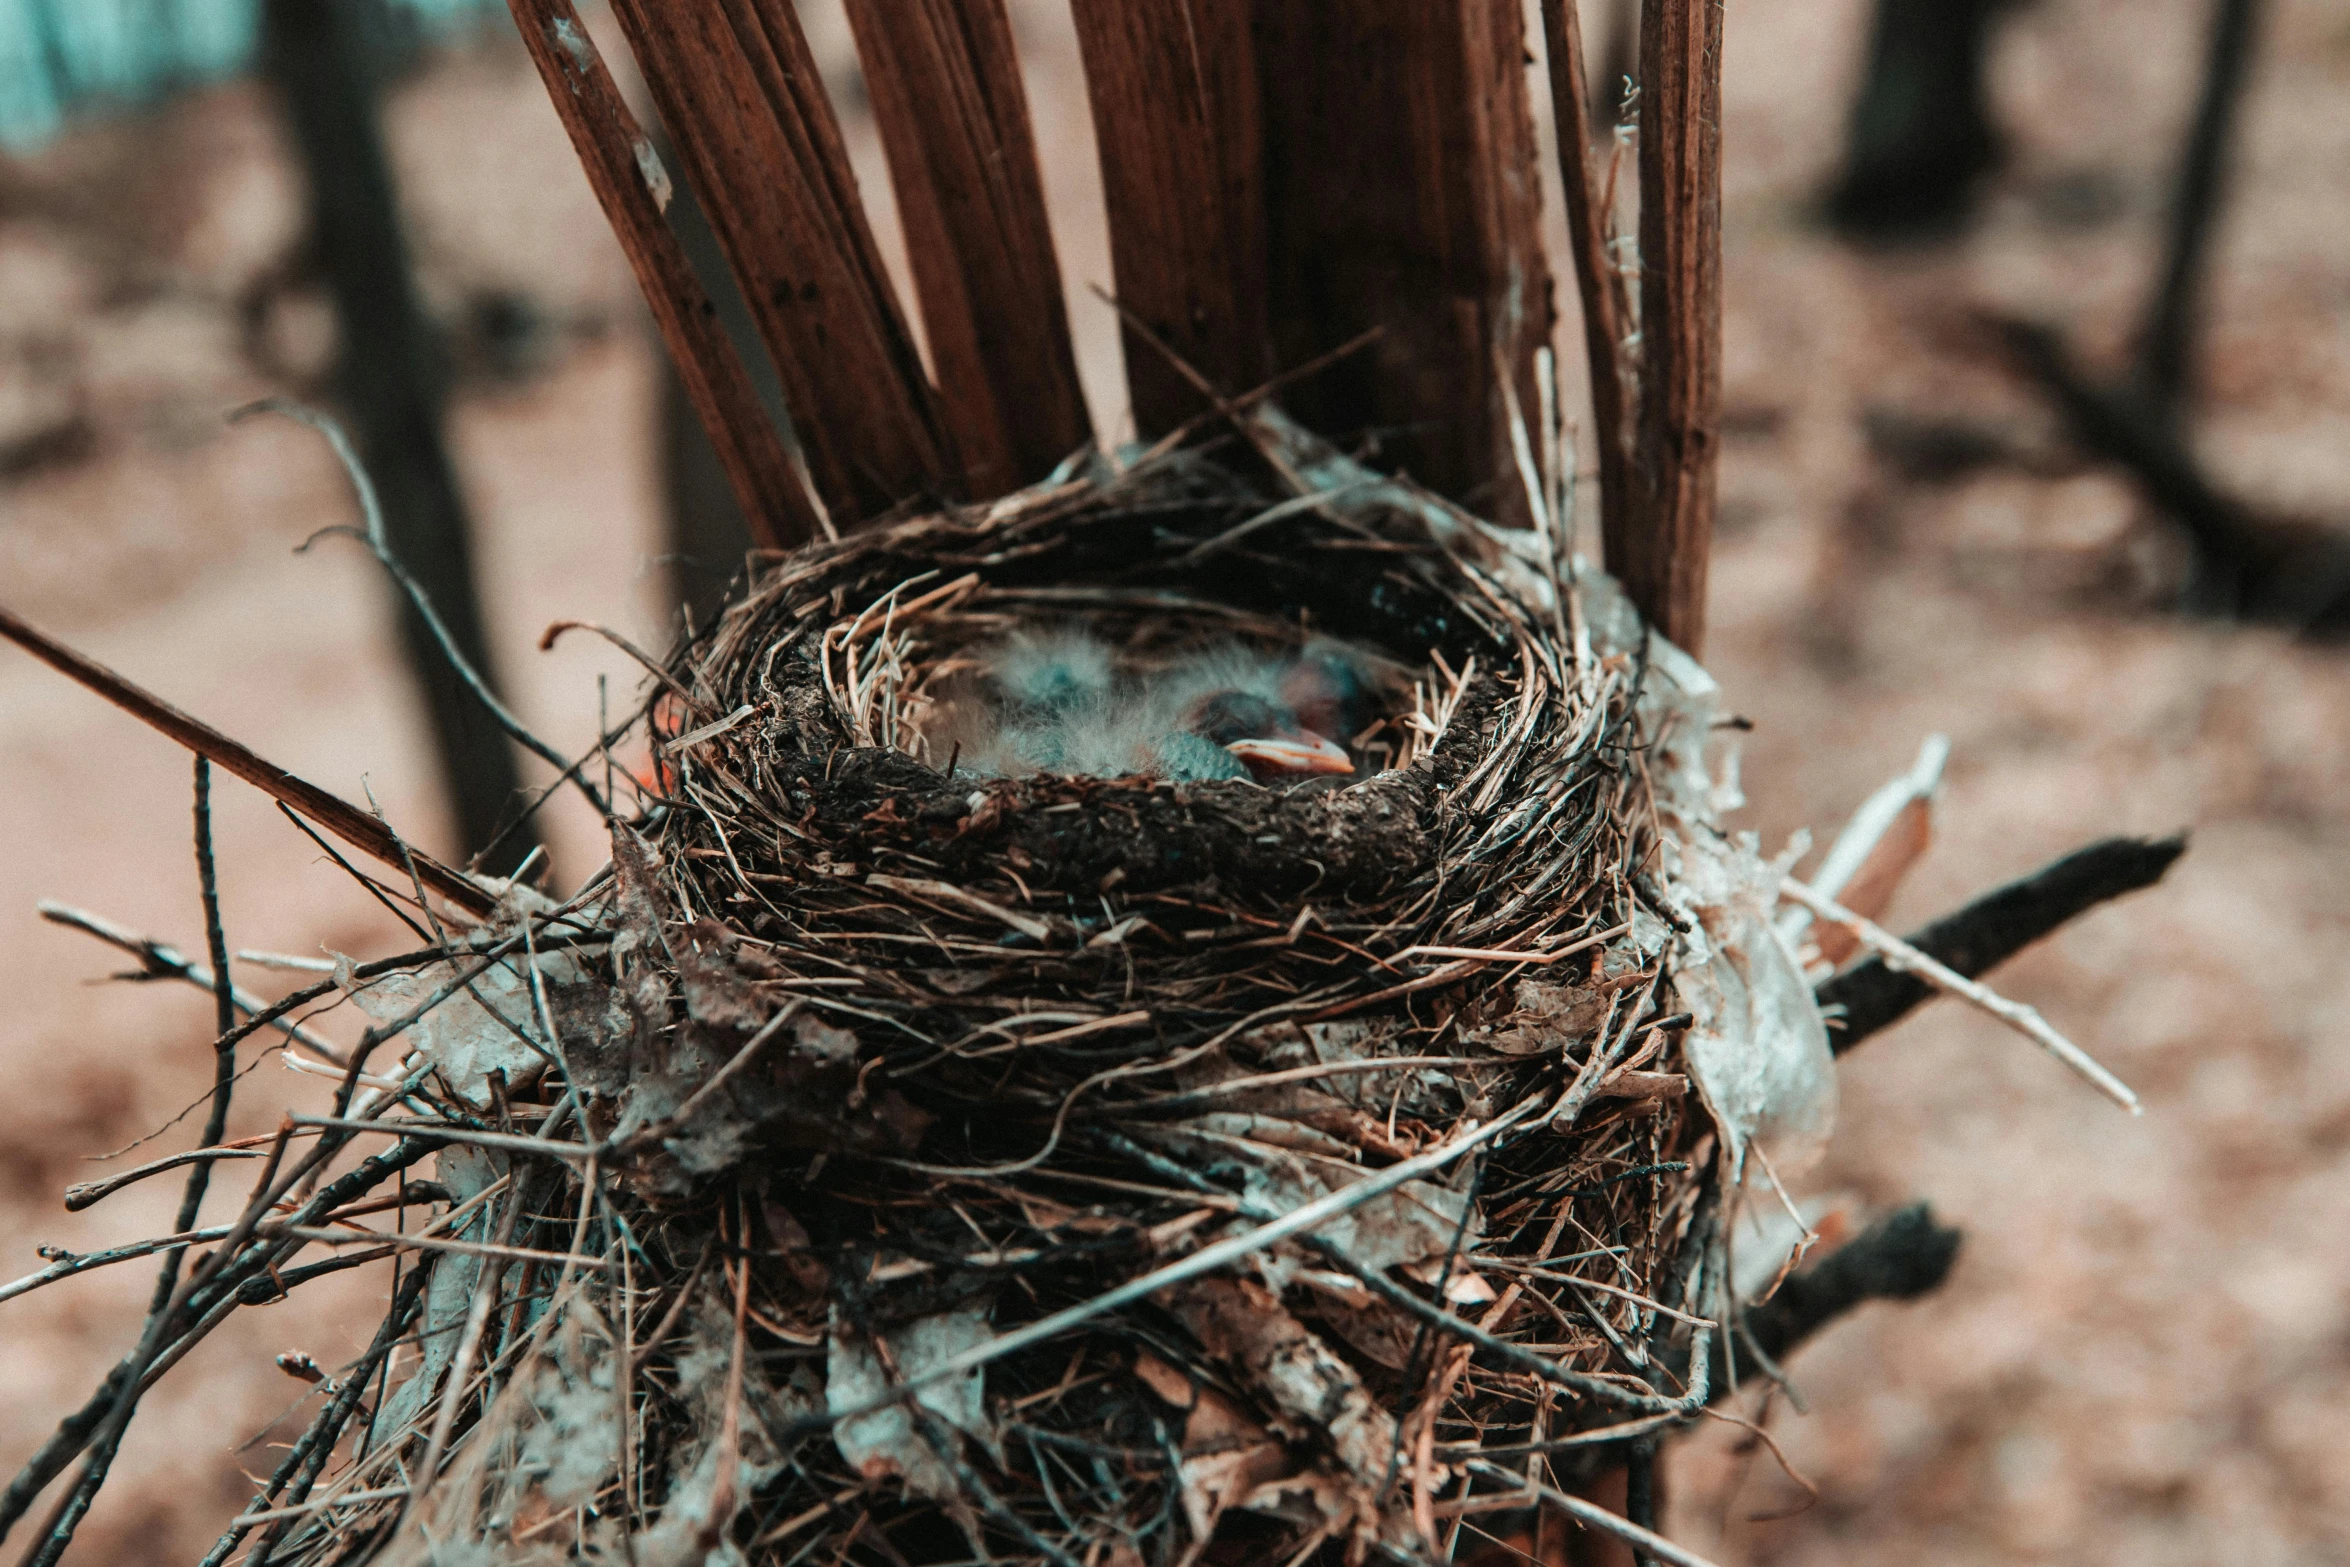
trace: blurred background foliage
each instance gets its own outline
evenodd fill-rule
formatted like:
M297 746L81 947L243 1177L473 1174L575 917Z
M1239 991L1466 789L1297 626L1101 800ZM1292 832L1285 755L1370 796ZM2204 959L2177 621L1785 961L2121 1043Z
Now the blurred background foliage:
M259 50L263 0L7 0L0 4L0 147L19 152L39 146L77 117L152 103L170 94L240 73L252 65ZM448 40L492 17L503 23L504 7L493 0L385 0L379 11L388 49L407 53L426 40Z

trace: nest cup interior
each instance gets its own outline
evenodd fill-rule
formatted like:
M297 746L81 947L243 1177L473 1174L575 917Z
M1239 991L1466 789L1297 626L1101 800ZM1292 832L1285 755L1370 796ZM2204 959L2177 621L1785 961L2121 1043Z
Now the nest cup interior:
M673 664L678 689L697 696L656 712L664 753L722 750L738 776L798 786L821 758L824 795L868 816L860 840L883 853L892 816L916 823L901 846L913 850L951 810L956 843L929 843L963 870L1000 846L1027 887L1078 893L1112 871L1130 888L1219 880L1241 899L1354 890L1361 864L1331 865L1310 840L1318 818L1209 779L1186 790L1180 820L1170 816L1164 782L1147 777L992 777L959 749L952 711L988 696L984 665L1008 636L1042 629L1083 634L1145 670L1213 645L1275 657L1333 639L1368 690L1371 722L1331 738L1350 744L1356 776L1313 786L1335 788L1408 767L1441 737L1479 674L1516 663L1512 637L1453 559L1421 539L1387 537L1355 516L1300 511L1265 524L1266 503L1213 468L1178 461L1108 493L1077 485L1005 516L928 518L858 538L773 575ZM995 819L1082 798L1090 821L1061 824L1046 844L999 843ZM741 723L718 745L678 745L720 716ZM1389 882L1427 868L1394 860L1391 840L1375 874ZM899 801L893 812L869 816L884 794Z

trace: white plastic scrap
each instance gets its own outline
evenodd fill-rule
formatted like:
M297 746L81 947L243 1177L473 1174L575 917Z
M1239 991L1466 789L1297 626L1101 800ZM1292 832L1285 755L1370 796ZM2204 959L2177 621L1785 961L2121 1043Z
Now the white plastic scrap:
M869 1480L897 1473L910 1495L941 1502L960 1496L960 1486L944 1459L918 1429L911 1410L897 1404L835 1425L834 1442L842 1457ZM991 1339L987 1308L980 1305L916 1319L882 1337L902 1379L911 1379ZM894 1381L873 1348L834 1312L828 1337L826 1396L828 1409L836 1414L888 1393ZM913 1393L912 1400L956 1430L993 1449L995 1437L985 1411L983 1367L928 1384Z
M1759 1143L1779 1174L1789 1175L1815 1161L1833 1130L1838 1094L1833 1055L1809 981L1773 918L1787 864L1764 861L1753 834L1725 835L1715 825L1703 747L1712 727L1717 688L1711 678L1676 649L1672 662L1653 656L1643 703L1651 732L1664 737L1655 778L1660 823L1670 835L1665 875L1659 878L1691 927L1676 936L1675 985L1693 1021L1682 1048L1698 1091L1720 1127L1732 1170L1743 1171L1748 1147Z
M1879 851L1906 811L1922 806L1930 807L1939 789L1950 754L1950 742L1945 735L1931 734L1925 739L1910 770L1874 791L1845 825L1816 869L1805 878L1813 891L1826 900L1843 900L1846 890ZM1775 921L1792 946L1796 944L1813 922L1813 913L1797 904L1780 909Z
M1749 1145L1759 1143L1779 1174L1789 1175L1815 1161L1833 1130L1838 1095L1833 1056L1810 983L1770 917L1782 869L1761 860L1749 835L1728 844L1701 835L1684 841L1675 890L1684 898L1695 929L1681 937L1675 980L1683 1003L1694 1018L1682 1045L1694 1082L1722 1131L1732 1169L1742 1168Z
M491 1076L502 1073L509 1090L534 1081L551 1065L531 983L532 959L519 949L501 959L413 1022L401 1037L418 1058L436 1068L454 1094L476 1109L492 1108ZM361 982L350 979L348 967L338 966L338 978L361 1010L377 1023L392 1023L406 1016L480 961L476 958L440 961ZM536 953L536 972L546 987L584 983L590 977L577 958L565 949ZM500 903L501 912L514 903L518 920L525 912L551 912L557 905L527 888L510 887ZM476 937L480 946L493 947L513 933L494 923Z

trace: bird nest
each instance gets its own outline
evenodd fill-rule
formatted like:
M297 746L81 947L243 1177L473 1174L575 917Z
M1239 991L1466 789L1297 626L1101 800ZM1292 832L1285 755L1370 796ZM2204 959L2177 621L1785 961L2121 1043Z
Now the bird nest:
M402 1135L373 1178L437 1152L436 1204L371 1350L231 1536L267 1535L266 1560L1155 1564L1420 1558L1704 1405L1727 1311L1724 1200L1750 1136L1806 1094L1750 1072L1784 950L1754 936L1775 875L1712 828L1701 758L1711 683L1586 567L1318 449L1267 412L1254 428L1305 493L1269 498L1229 469L1180 453L877 529L759 566L742 600L659 670L639 811L615 824L611 870L563 906L518 889L454 951L341 976L404 1051L342 1118ZM1353 741L1354 775L1302 785L974 772L937 748L941 703L1012 631L1074 627L1144 664L1216 643L1269 656L1343 644L1389 700ZM1801 977L1797 1077L1827 1061Z

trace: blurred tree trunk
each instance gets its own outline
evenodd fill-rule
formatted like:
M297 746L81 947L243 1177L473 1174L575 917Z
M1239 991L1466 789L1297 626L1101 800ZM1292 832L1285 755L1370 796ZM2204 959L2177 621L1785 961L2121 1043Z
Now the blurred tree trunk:
M2203 87L2174 186L2162 270L2137 347L2139 389L2163 421L2175 424L2195 393L2196 348L2212 244L2224 196L2230 151L2245 92L2260 16L2259 0L2217 0L2212 15Z
M662 353L657 431L671 599L685 609L696 629L708 624L725 605L733 576L753 542L746 521L715 450L672 363Z
M1828 203L1836 226L1856 235L1893 238L1957 226L1970 212L1978 179L1999 163L2003 147L1990 119L1986 78L1991 23L2013 0L1877 0L1866 74L1850 115L1844 167Z
M261 66L283 103L307 181L315 253L335 305L340 345L338 384L363 459L381 495L391 550L425 590L467 662L494 685L471 558L468 522L444 439L446 369L440 345L416 292L379 119L379 39L387 35L382 0L265 0ZM422 694L464 851L494 873L512 869L534 845L528 828L506 830L517 814L521 783L511 744L448 665L425 622L403 596L398 605L402 643Z
M2225 492L2208 473L2193 446L2191 427L2199 335L2211 250L2218 230L2234 128L2243 108L2261 17L2260 0L2214 0L2199 102L2182 148L2157 275L2129 371L2117 377L2100 376L2079 363L2058 329L2030 321L1995 320L2018 363L2050 394L2082 448L2129 471L2150 503L2176 521L2193 548L2195 567L2182 601L2190 610L2279 622L2307 632L2339 637L2350 614L2350 550L2336 529L2264 517Z

